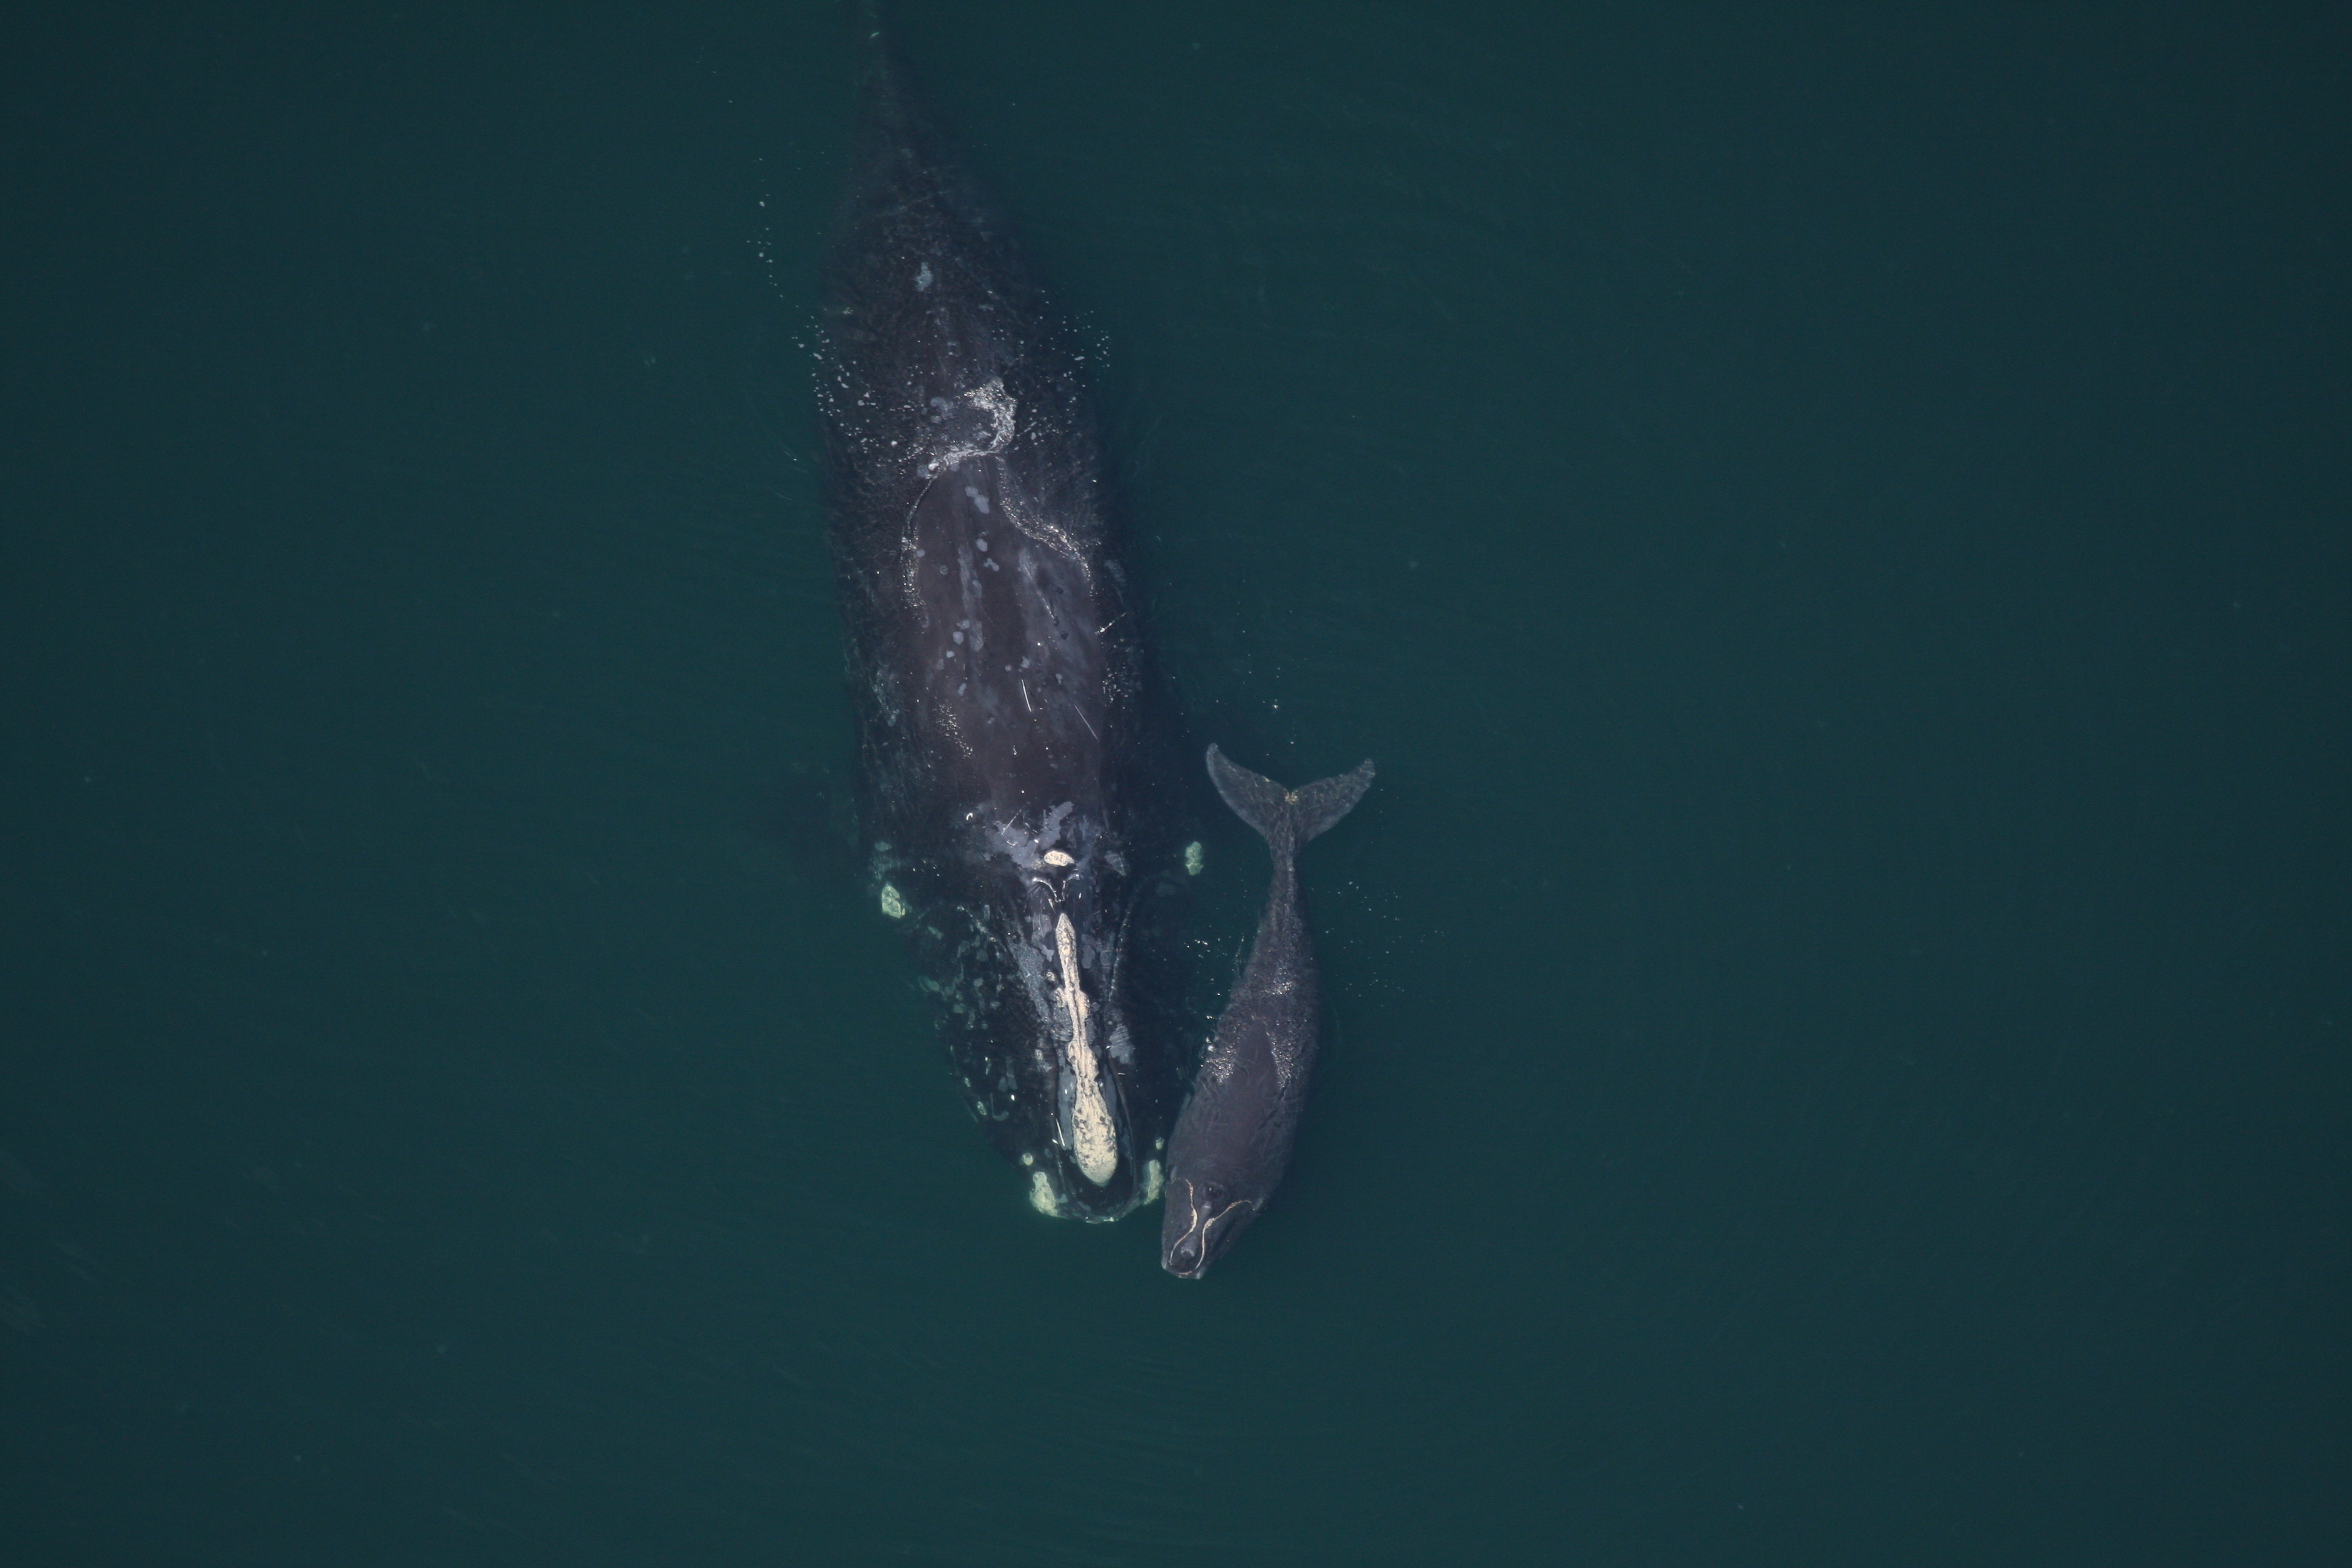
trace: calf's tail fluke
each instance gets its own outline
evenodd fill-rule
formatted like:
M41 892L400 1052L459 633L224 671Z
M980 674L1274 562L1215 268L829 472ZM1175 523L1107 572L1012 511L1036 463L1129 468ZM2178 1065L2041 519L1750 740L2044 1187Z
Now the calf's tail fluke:
M1349 772L1288 790L1275 781L1234 764L1213 743L1207 749L1207 768L1219 793L1232 810L1279 850L1286 843L1294 850L1334 826L1350 811L1373 782L1374 766L1369 759Z

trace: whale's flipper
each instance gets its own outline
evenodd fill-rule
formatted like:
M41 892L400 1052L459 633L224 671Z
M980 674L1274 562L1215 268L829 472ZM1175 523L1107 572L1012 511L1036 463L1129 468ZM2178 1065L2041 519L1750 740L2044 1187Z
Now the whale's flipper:
M1273 845L1286 830L1292 848L1302 846L1340 821L1361 798L1374 779L1374 766L1369 759L1349 773L1320 780L1289 792L1275 781L1236 765L1213 743L1207 750L1207 766L1216 788L1231 809Z

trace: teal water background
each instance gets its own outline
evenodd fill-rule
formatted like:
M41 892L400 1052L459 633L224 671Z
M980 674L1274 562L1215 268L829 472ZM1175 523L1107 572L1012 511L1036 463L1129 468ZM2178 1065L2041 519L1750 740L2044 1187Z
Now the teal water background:
M835 851L848 742L807 389L820 245L838 196L858 56L832 6L23 12L5 25L0 324L0 1555L11 1563L2338 1563L2352 1546L2347 1125L2347 33L2320 10L1001 5L903 8L912 66L1091 342L1163 658L1198 738L1293 780L1377 758L1376 790L1305 862L1332 1014L1323 1076L1281 1204L1202 1284L1160 1273L1153 1217L1088 1228L1041 1219L961 1110L894 935ZM1198 940L1219 964L1246 932L1264 862L1237 826L1210 821Z

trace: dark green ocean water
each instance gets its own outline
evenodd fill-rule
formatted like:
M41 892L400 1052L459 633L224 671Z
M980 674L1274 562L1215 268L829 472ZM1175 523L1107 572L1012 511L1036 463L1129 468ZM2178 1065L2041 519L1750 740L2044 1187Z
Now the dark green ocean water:
M1377 758L1375 792L1305 863L1332 1015L1322 1081L1281 1204L1202 1285L1160 1274L1153 1215L1097 1228L1041 1219L961 1110L895 935L836 853L849 737L817 486L808 350L858 61L831 6L15 12L0 46L0 1562L14 1564L874 1563L2330 1563L2352 1556L2347 842L2352 652L2347 32L2326 9L915 4L902 16L914 72L1017 221L1090 345L1164 660L1199 741L1293 780ZM1265 863L1237 825L1211 822L1197 941L1220 965L1246 931Z

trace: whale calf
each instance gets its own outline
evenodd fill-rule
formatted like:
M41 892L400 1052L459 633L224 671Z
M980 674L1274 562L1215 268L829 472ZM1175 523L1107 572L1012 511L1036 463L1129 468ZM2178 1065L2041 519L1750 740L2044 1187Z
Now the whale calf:
M1219 794L1234 812L1265 837L1274 864L1271 884L1246 965L1222 1015L1169 1142L1166 1205L1161 1237L1163 1268L1181 1278L1198 1278L1231 1247L1278 1186L1288 1163L1319 1038L1319 987L1313 945L1299 892L1296 859L1302 846L1342 819L1370 786L1375 770L1369 760L1349 773L1291 790L1233 763L1213 744L1206 763Z
M860 755L861 817L882 910L905 927L965 1102L1046 1214L1109 1220L1159 1196L1163 1145L1179 1093L1175 1028L1156 1026L1136 995L1156 958L1150 897L1159 874L1177 862L1178 821L1161 795L1171 770L1153 752L1150 689L1135 597L1117 557L1100 446L1067 329L1049 304L1005 222L949 155L877 29L848 197L831 258L816 374L828 511Z

